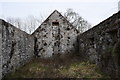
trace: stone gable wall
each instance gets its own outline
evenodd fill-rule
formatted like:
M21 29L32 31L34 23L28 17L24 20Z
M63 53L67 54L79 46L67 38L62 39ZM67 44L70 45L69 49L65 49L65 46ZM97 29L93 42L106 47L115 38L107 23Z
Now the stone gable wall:
M59 54L57 55L61 55L65 53L69 53L68 54L76 51L76 49L77 43L76 45L77 39L77 34L78 34L76 29L74 28L73 27L65 18L56 11L45 20L46 21L42 23L42 25L31 35L34 35L35 39L35 53L37 56L44 57L49 57ZM57 24L52 24L55 22Z
M114 76L112 77L116 76L120 76L120 64L119 66L120 56L119 58L120 54L119 55L120 51L120 38L119 40L120 36L120 12L119 12L115 14L109 18L99 24L87 31L82 34L81 33L78 37L79 41L79 53L84 59L88 60L88 59L92 62L97 64L99 68L108 74Z

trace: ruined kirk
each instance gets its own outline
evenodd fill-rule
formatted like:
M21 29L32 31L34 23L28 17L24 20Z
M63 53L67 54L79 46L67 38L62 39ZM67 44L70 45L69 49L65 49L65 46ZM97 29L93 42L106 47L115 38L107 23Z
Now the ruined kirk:
M80 59L88 60L91 62L96 64L102 71L111 76L120 77L120 11L114 14L110 17L87 31L79 35L79 31L56 10L31 34L29 34L19 29L7 22L1 19L0 20L0 58L0 62L2 70L0 70L3 76L15 70L24 65L36 57L43 58L56 57L60 57L64 56L64 54L68 55L72 53L75 55L78 54Z

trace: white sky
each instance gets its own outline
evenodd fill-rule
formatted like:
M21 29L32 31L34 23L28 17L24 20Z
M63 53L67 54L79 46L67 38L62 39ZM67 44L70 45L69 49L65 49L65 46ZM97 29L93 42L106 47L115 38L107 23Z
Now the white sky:
M46 19L55 9L58 10L60 12L64 12L67 10L65 9L71 8L76 12L78 13L85 19L93 25L95 25L99 23L118 11L118 1L120 0L0 0L0 18L11 17L17 17L24 18L30 15L37 16L35 17L40 17L40 15L44 16Z

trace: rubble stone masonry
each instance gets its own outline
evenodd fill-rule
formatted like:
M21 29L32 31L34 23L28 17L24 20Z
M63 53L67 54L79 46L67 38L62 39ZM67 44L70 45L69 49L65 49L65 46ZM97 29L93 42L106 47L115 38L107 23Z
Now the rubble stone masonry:
M79 41L79 53L84 59L89 60L94 63L96 63L101 70L114 77L114 76L119 77L120 77L120 12L117 13L105 20L99 24L90 29L82 34L81 33L78 37Z
M1 33L2 31L2 35L0 32L0 37L1 41L0 39L1 42L0 43L2 46L2 47L0 46L1 47L0 50L2 50L2 63L1 61L2 67L2 73L3 75L12 71L18 68L28 62L33 57L34 53L34 38L30 35L23 31L22 31L19 29L8 23L3 20L0 20L1 24L0 25L0 31Z
M23 65L31 60L35 56L39 57L44 58L52 57L56 55L62 56L62 54L67 54L68 56L71 52L72 53L76 54L78 49L79 56L81 59L88 60L92 63L94 63L104 72L109 75L113 77L120 77L120 11L92 28L85 32L81 34L77 34L79 33L59 12L55 10L41 25L41 26L36 29L31 35L17 28L3 20L0 19L0 78L6 74L17 69Z

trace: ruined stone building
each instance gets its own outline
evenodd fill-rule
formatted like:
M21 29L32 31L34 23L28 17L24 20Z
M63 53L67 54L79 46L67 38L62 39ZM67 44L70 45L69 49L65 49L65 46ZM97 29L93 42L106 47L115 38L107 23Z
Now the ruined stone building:
M87 31L81 34L61 15L56 9L31 35L23 31L10 24L5 21L0 19L0 64L2 64L0 67L0 72L4 75L18 68L31 60L35 56L42 58L46 58L54 56L64 56L64 54L70 55L68 54L72 53L79 53L79 57L85 60L89 60L90 62L94 63L103 71L109 75L113 76L114 77L119 77L120 75L120 11L110 17ZM79 52L77 52L77 49L79 49Z

